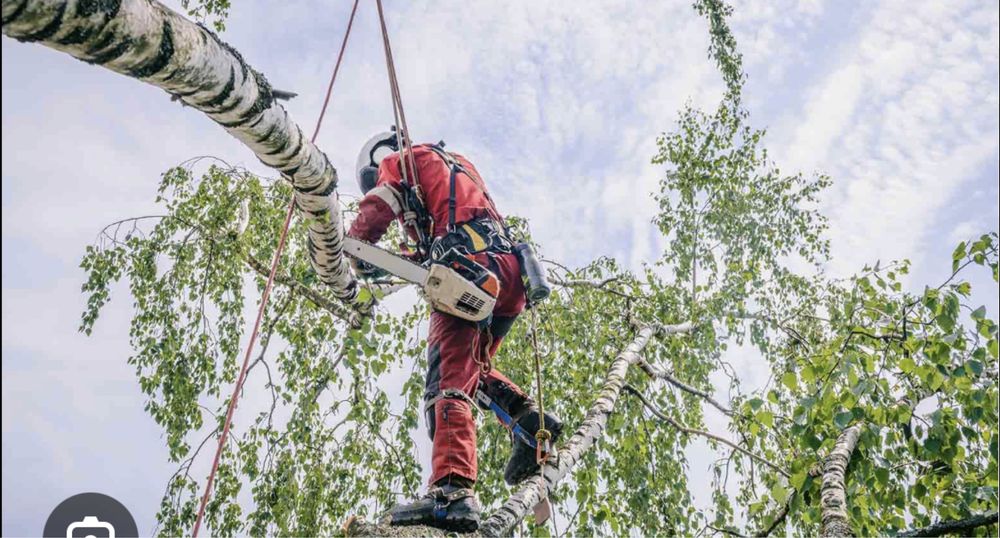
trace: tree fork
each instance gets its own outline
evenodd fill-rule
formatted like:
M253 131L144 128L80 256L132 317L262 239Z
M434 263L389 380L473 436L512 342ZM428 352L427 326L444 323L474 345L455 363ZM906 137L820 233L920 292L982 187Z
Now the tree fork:
M343 225L336 188L338 181L337 173L327 158L302 132L273 97L271 88L265 77L247 64L239 53L206 28L190 21L154 0L2 0L2 34L23 42L35 42L69 54L76 58L159 87L185 104L201 111L248 147L266 165L280 172L294 187L295 205L300 215L309 219L308 232L310 261L321 281L330 286L334 295L347 302L357 302L358 286L342 253Z

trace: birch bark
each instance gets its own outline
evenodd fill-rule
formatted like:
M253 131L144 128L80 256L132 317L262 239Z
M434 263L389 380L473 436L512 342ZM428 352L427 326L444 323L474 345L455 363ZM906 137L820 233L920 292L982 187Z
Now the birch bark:
M845 482L846 470L857 444L861 429L861 424L855 424L842 431L829 455L825 458L821 489L821 503L822 537L844 537L853 535L848 520Z
M278 171L293 183L298 214L308 219L309 252L312 265L321 280L329 286L336 297L349 302L357 301L358 286L342 253L343 225L336 188L338 180L336 171L327 158L303 133L272 96L271 88L265 77L248 65L239 53L204 27L190 21L154 0L2 0L2 33L23 42L35 42L69 54L78 59L154 85L205 114L248 147L266 165Z
M512 528L526 516L561 480L565 478L586 453L603 434L609 417L615 406L624 384L628 368L640 361L642 352L651 338L658 333L669 334L688 332L694 328L692 322L668 326L650 326L642 329L625 350L614 359L598 397L587 413L582 424L564 446L544 465L541 473L523 482L518 489L499 509L483 522L479 532L486 536L500 536L509 535Z

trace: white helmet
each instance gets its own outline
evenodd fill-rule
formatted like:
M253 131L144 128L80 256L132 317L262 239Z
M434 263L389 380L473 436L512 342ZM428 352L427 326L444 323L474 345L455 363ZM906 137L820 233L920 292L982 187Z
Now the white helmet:
M376 186L378 175L378 168L383 159L389 155L398 151L397 135L394 130L377 134L369 139L363 146L357 158L356 169L357 180L362 193L365 194Z

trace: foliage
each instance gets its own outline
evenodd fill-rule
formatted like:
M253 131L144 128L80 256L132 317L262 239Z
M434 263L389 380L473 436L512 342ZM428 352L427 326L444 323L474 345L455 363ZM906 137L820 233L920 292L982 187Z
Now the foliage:
M231 0L181 0L181 5L188 13L192 17L202 23L210 22L217 32L223 32L225 29L225 22L228 17L231 6Z
M276 287L264 319L259 356L252 361L247 388L267 395L256 410L244 401L236 420L237 432L224 454L207 520L215 534L226 535L238 533L329 534L339 522L324 516L387 506L398 489L415 490L419 477L410 430L416 428L416 402L421 396L422 345L406 331L422 316L421 308L397 318L378 311L357 330L289 286ZM89 249L81 264L90 276L83 290L91 295L81 328L90 333L117 280L127 275L136 311L130 332L135 353L129 360L148 399L147 410L166 432L172 460L179 463L179 470L170 480L158 516L163 534L183 534L193 523L199 478L190 476L191 463L217 432L236 372L245 320L243 315L244 291L248 272L259 293L265 280L252 270L248 260L270 260L290 189L282 183L267 183L244 172L214 165L198 180L186 166L165 173L158 200L167 211L147 233L135 222L105 230L103 245ZM297 222L279 275L308 287L316 285L305 254L305 225ZM406 379L401 396L410 405L393 410L390 397L376 381L390 370ZM249 222L244 232L238 233L241 202L248 201ZM251 497L253 508L244 513L236 496ZM195 435L205 440L193 451L189 440ZM279 340L283 349L271 353Z

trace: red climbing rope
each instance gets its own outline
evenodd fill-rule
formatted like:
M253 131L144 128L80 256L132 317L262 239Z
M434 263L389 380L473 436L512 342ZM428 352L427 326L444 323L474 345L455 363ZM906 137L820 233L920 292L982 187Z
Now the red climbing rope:
M419 184L416 165L403 106L389 37L381 0L376 0L377 9L383 41L385 58L388 75L396 129L397 143L401 157L401 169L403 180L415 186ZM407 167L414 176L414 180L410 183Z
M262 320L287 238L295 206L293 197L289 203L279 241L272 260L269 276L262 294L260 304L240 372L235 384L228 406L226 415L211 469L200 504L192 535L197 538L221 458L222 451L227 441L235 408L242 386L245 381L252 353L258 337ZM340 68L357 9L359 0L355 0L332 75L329 82L324 100L311 140L315 143L331 98L332 90Z

